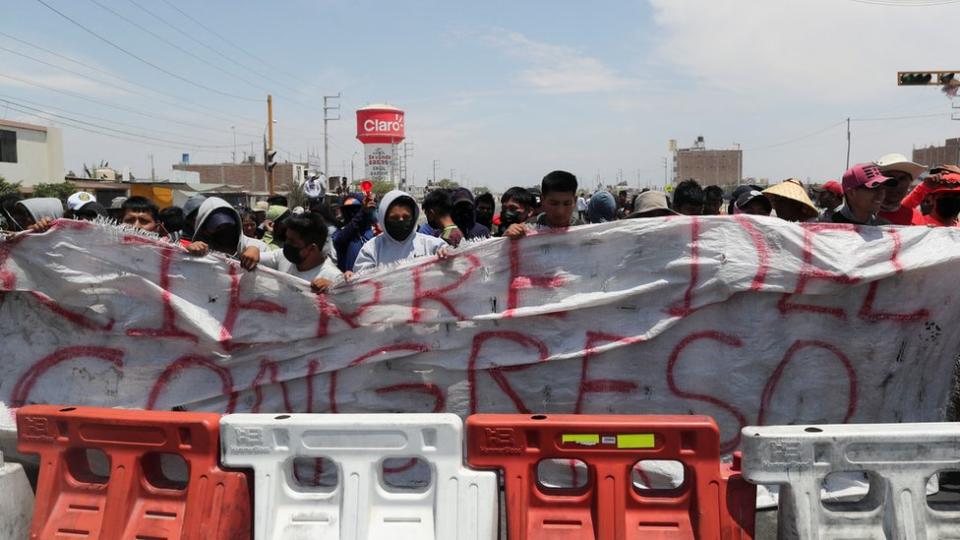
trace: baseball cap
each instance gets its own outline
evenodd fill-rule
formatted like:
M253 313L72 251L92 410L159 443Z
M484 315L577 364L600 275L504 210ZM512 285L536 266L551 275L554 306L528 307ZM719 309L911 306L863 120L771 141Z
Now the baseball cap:
M87 204L92 202L96 202L95 196L88 192L80 191L69 196L67 200L67 205L68 209L75 212Z
M740 210L755 200L762 200L768 214L772 211L772 204L768 198L761 192L756 190L752 190L743 193L736 199L735 206L736 210Z
M269 203L268 203L264 200L255 203L253 210L259 212L265 212L267 211L269 207Z
M843 196L843 189L838 181L834 180L829 180L822 185L820 189L834 194L841 197Z
M864 186L869 189L873 189L896 183L892 179L884 175L876 165L870 163L856 164L843 174L842 181L842 186L845 193L853 189Z

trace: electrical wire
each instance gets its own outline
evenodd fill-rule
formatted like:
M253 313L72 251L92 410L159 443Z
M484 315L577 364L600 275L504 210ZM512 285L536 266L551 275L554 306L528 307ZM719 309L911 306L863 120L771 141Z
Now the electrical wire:
M286 76L308 86L313 86L319 90L322 90L308 82L290 73L280 70L274 65L240 46L223 36L214 29L195 18L168 0L161 0L166 4L186 18L207 31L229 45L266 66L280 72Z
M143 25L127 17L97 0L87 0L120 19L144 32L167 45L200 62L215 69L220 72L261 90L268 91L268 89L241 76L226 70L216 64L201 57L162 36Z
M112 83L94 78L78 71L69 69L23 53L0 46L0 50L65 72L84 79L88 80L97 84L112 85ZM219 120L237 124L236 120L226 117L221 117L205 113L204 109L178 102L168 101L152 97L144 96L125 88L124 91L160 103L193 111Z
M256 70L250 66L238 61L214 47L196 38L195 36L176 25L168 21L164 18L135 0L126 0L161 23L175 31L181 35L214 53L224 59L243 69L247 70L261 78L268 81L273 82L274 78L264 74ZM303 91L294 86L294 90L306 95Z
M68 121L63 121L64 125L68 127L86 132L97 134L116 139L121 140L158 147L167 148L181 151L187 149L201 151L216 154L227 154L231 152L226 150L198 149L190 145L161 143L155 141L143 140L107 132L89 127L81 124L73 124ZM33 112L8 104L6 106L9 110L13 110L29 116L44 120L50 121L50 119L42 113Z
M122 122L114 120L107 120L95 115L74 111L19 97L0 94L0 102L9 101L17 102L22 105L24 103L41 108L38 110L49 110L58 111L65 114L89 118L97 121L140 130L147 129L152 133L159 134L163 134L175 137L181 137L183 133L162 130L150 127Z
M31 81L26 79L0 73L0 78L4 78L14 80L24 84L45 89L54 92L62 94L103 106L146 117L195 128L224 134L225 130L182 121L151 114L143 112L139 110L126 107L99 100L73 92L63 90ZM254 135L240 133L245 136L253 137Z
M768 145L750 148L744 148L743 151L753 151L764 150L783 146L816 136L836 128L846 122L846 120L841 121L833 124L819 130L784 141Z
M4 103L11 108L19 108L21 112L25 109L77 124L102 130L106 130L120 134L168 144L177 144L191 148L202 149L210 149L233 148L233 144L221 145L198 144L154 137L150 135L122 130L99 124L94 123L47 111L43 109L30 106L6 99L0 98L0 102Z
M246 101L259 102L263 100L238 95L222 91L195 81L164 68L141 57L93 31L88 28L81 23L55 8L43 0L35 0L37 2L79 28L103 42L144 64L172 77L201 89L227 97Z

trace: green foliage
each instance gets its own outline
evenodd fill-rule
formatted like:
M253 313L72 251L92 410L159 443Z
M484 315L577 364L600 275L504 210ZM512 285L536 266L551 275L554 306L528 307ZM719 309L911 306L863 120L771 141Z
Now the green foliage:
M473 189L473 194L476 196L482 195L490 192L489 188L485 186L479 186Z
M19 182L13 183L6 181L4 177L0 176L0 196L5 195L11 193L19 193L21 186Z
M445 178L436 182L435 187L443 189L449 189L451 190L460 187L459 184L452 180Z
M68 182L63 182L61 183L40 183L35 186L33 192L33 197L50 197L57 198L65 203L68 197L77 191L76 187L72 184Z

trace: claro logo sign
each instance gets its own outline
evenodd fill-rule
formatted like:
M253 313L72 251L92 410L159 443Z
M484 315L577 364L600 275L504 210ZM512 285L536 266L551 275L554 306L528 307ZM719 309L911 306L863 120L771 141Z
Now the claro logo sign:
M395 115L395 118L391 121L372 118L366 119L363 123L363 130L369 133L381 133L386 132L399 133L403 133L403 117L399 115Z
M357 111L357 137L362 141L366 140L370 142L395 142L404 138L404 113L395 111L373 110L369 111Z

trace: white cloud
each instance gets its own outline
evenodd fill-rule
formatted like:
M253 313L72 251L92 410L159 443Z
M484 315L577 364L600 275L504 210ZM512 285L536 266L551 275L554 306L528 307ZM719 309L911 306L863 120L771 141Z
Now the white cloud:
M829 0L648 0L654 9L655 20L660 32L654 57L661 59L705 86L778 101L797 98L826 103L843 103L848 101L873 102L884 100L899 91L894 83L896 70L956 68L955 40L951 33L939 30L940 21L955 20L960 13L959 5L895 7Z
M605 92L620 90L634 83L619 75L615 69L573 47L552 44L534 40L520 33L502 30L498 30L484 37L486 41L529 65L520 71L517 78L520 84L543 93L554 94L563 94Z

